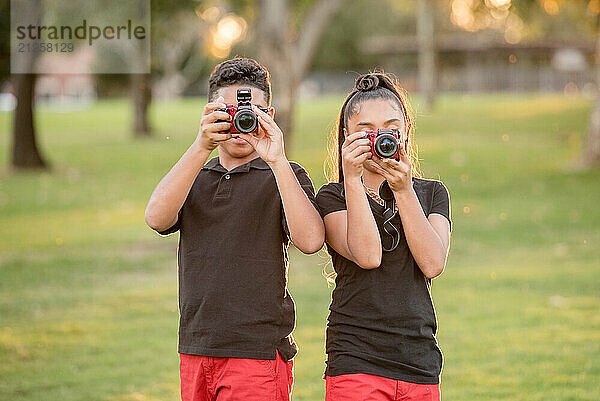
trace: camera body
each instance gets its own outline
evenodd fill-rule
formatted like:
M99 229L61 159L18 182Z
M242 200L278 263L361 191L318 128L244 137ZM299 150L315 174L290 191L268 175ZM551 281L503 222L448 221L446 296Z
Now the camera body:
M258 135L258 119L256 114L252 111L251 100L251 90L244 88L237 90L237 97L238 105L226 105L226 109L220 109L218 110L226 112L232 117L231 121L232 125L230 130L222 132L224 133L228 132L232 134L246 133L254 135ZM225 121L223 120L219 120L218 122Z
M380 129L376 131L365 131L365 138L370 139L371 150L372 156L376 156L380 158L390 158L399 160L399 152L401 141L399 130L395 129Z

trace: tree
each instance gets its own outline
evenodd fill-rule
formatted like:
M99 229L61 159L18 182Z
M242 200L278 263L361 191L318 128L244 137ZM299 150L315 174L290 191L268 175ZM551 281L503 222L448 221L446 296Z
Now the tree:
M152 97L151 76L150 74L130 74L130 94L133 106L133 131L135 136L138 137L150 136L151 132L151 129L148 118L148 112L151 102Z
M153 74L163 75L157 77L162 94L166 97L178 96L185 87L197 80L204 58L198 48L203 36L208 29L208 24L200 19L194 12L194 7L200 8L201 4L193 0L152 0L152 35L153 45L152 74L130 74L130 93L133 106L134 122L133 127L134 135L138 137L151 136L151 129L148 116L153 94Z
M34 109L36 76L33 72L33 68L35 61L35 53L32 52L23 56L19 61L22 63L19 72L26 72L19 74L13 74L12 81L14 87L17 100L17 104L13 116L13 139L11 155L11 167L18 169L33 169L31 168L41 169L49 167L42 157L37 145L34 121ZM40 0L36 0L29 3L21 3L19 12L25 13L35 19L39 20Z
M36 140L33 112L34 104L34 94L36 74L15 74L13 77L13 82L16 89L17 105L13 117L13 142L11 164L13 168L20 169L43 168L48 167L46 162L42 158Z
M149 73L134 73L130 74L130 93L133 106L133 132L136 137L143 136L150 136L151 128L148 118L148 111L151 103L152 95L152 89L151 74ZM133 62L139 66L145 62L144 49L136 47L133 51ZM146 10L145 7L135 7L137 13L137 17L143 20L151 10ZM149 48L145 51L150 51Z
M156 96L165 99L170 99L178 97L192 84L198 81L203 74L207 58L205 53L206 41L210 34L210 30L218 21L219 15L211 15L212 18L198 16L191 8L178 10L174 15L165 15L153 22L153 37L158 38L155 42L153 48L153 72L155 79L153 85L153 91Z
M296 39L292 39L293 33L290 27L294 27L290 18L290 0L259 0L258 18L255 22L257 29L256 43L258 48L259 59L271 72L273 95L273 102L276 107L275 119L280 127L286 134L286 143L290 143L292 134L293 114L295 103L295 92L310 65L313 56L315 52L320 38L328 23L342 5L342 0L315 0L306 13L303 22Z
M588 137L579 162L585 167L600 166L600 18L598 16L596 26L596 39L595 62L596 99L590 115L588 126Z
M419 0L418 4L417 27L417 36L419 44L419 90L424 101L424 108L428 111L432 109L435 95L436 80L435 55L435 32L434 16L435 6L432 0Z

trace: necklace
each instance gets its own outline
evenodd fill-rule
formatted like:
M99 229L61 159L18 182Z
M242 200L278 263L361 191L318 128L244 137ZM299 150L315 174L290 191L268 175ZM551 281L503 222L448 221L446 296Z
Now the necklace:
M363 186L367 194L374 200L379 204L382 206L385 204L383 199L379 196L378 192L373 189L368 187L363 183Z

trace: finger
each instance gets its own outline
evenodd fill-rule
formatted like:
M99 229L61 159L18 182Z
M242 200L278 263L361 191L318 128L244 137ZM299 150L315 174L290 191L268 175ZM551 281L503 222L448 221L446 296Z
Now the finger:
M271 137L272 136L271 131L272 129L268 122L266 121L261 117L257 115L258 123L260 129L259 132L263 136Z
M274 122L273 118L267 113L262 110L258 106L254 105L251 105L252 109L257 116L261 117L266 120L264 121Z
M388 158L384 159L383 158L383 163L389 167L390 169L402 172L404 172L408 169L405 163L394 159Z
M203 111L202 116L205 116L211 113L216 110L225 110L227 106L223 103L208 103L205 107Z
M202 115L207 115L214 111L218 109L224 109L226 108L226 104L224 102L224 98L220 95L214 102L210 102L205 105Z
M269 127L272 128L278 128L276 124L271 116L263 111L255 105L252 105L252 109L255 113L260 121L264 122L264 125Z
M401 161L393 160L394 161L390 164L393 169L403 174L407 174L411 169L411 167L410 162L407 163L402 160Z
M378 164L377 163L373 157L372 161L375 162L372 164L372 168L380 173L384 172L387 173L382 167Z
M382 168L384 167L383 160L385 160L377 156L376 156L372 158L373 162L377 164L377 165Z
M410 169L412 165L412 163L408 155L404 154L400 154L400 162L406 165Z
M271 118L269 122L260 116L258 116L259 125L261 128L259 132L260 137L267 137L273 140L278 141L283 140L283 133L276 123L272 120ZM269 118L271 117L267 115Z
M376 172L384 177L388 182L391 181L392 181L392 176L388 171L381 167L380 166L379 164L374 164L372 167Z
M376 166L376 171L385 178L385 180L389 182L393 182L396 180L393 174L388 171L384 169L379 167L378 169Z
M219 120L224 120L228 122L231 121L231 116L228 112L221 111L216 110L205 116L202 118L202 122L206 124L213 123Z
M364 131L357 131L359 132L355 132L347 136L344 143L348 145L353 142L359 139L363 139L363 138L367 141L369 140L365 138L365 134L366 135Z
M404 161L405 162L410 162L408 156L406 149L406 143L400 143L399 150L398 154L399 152L400 159Z
M355 152L350 155L348 155L345 159L345 163L350 163L354 165L359 165L369 158L369 154L367 153L361 153ZM359 162L359 159L363 161Z
M348 153L353 151L357 148L362 147L368 148L370 152L371 147L367 140L367 142L354 141L345 148L343 148L343 151Z
M245 133L240 133L238 136L243 139L247 142L253 147L255 147L258 145L259 141L259 139L252 135Z
M383 164L387 166L392 169L397 169L399 162L396 160L392 158L382 158L381 160Z
M364 153L357 157L356 159L357 163L363 164L363 163L371 157L371 153L370 152L368 153Z
M206 134L217 133L221 133L224 131L229 131L231 127L231 123L227 122L220 122L216 123L213 123L207 124L203 126L203 132L208 133Z
M358 136L352 138L349 136L346 140L343 145L346 149L351 150L358 146L369 146L370 148L370 141L364 137Z
M386 162L386 161L390 159L383 159L378 157L376 157L372 159L378 167L383 170L389 173L390 173L395 170L393 168L393 167Z
M356 158L364 154L371 154L371 151L370 146L359 146L352 150L347 150L347 154L349 158Z
M215 133L211 135L210 136L210 140L212 140L214 142L220 142L225 141L233 137L231 133Z
M279 127L271 117L271 116L266 113L262 112L261 111L262 115L257 114L259 125L262 129L263 133L260 137L268 137L277 140L283 140L283 133Z
M253 105L252 106L252 111L256 114L258 121L259 125L263 130L266 133L270 135L269 130L273 128L271 126L276 125L270 116L266 113L262 112L257 106Z
M357 135L359 133L354 133L349 135L348 135L345 139L342 145L342 148L346 147L347 148L357 140L364 137L365 136Z

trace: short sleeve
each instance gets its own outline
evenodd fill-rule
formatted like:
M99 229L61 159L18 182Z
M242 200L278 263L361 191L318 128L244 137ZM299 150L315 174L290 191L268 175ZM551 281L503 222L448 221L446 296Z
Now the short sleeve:
M181 225L182 216L183 206L182 206L179 211L177 220L174 225L162 231L157 231L159 234L163 235L167 235L177 231L180 229Z
M429 214L436 213L441 215L447 218L450 224L450 230L452 230L451 216L450 211L450 204L449 193L446 187L442 182L436 181L433 191L431 208Z
M345 199L342 193L343 184L339 183L331 183L323 186L319 191L316 197L316 201L318 206L318 209L322 217L326 216L326 215L337 211L346 210L347 208Z
M301 166L297 165L298 166L294 171L300 185L306 194L308 198L315 207L316 209L315 193L313 183L308 174Z
M298 181L301 187L314 207L318 210L317 205L315 199L315 195L313 183L305 169L297 163L290 163ZM282 209L282 226L285 232L288 237L290 236L289 229L285 218L285 214Z

